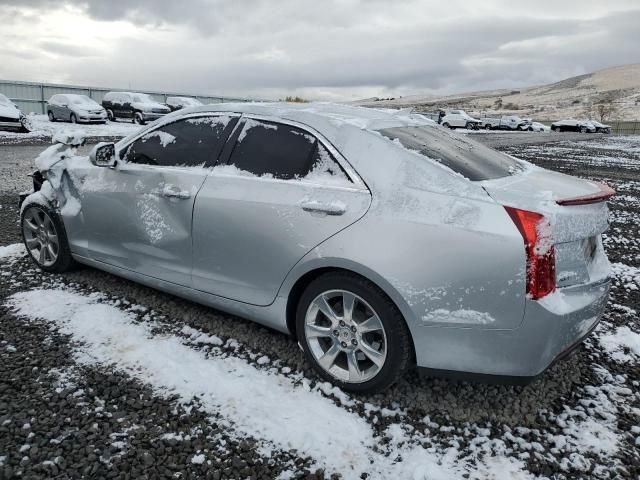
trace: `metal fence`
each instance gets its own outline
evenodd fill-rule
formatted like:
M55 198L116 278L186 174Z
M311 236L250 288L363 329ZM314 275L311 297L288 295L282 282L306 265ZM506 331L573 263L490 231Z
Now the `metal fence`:
M104 95L110 91L131 91L131 89L100 87L70 85L32 82L0 80L0 92L10 99L25 113L46 113L46 102L54 94L79 94L86 95L100 104ZM212 103L257 101L254 99L173 92L167 92L144 90L133 90L137 92L148 94L161 103L166 103L167 96L182 96L195 98L206 104Z

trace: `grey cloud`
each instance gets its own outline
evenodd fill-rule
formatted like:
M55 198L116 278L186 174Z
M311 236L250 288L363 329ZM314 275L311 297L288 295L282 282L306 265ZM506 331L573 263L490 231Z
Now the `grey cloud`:
M139 27L135 38L113 38L102 58L84 58L87 52L70 37L59 40L24 34L26 44L67 56L66 66L76 74L78 82L108 85L135 85L139 87L230 94L278 95L293 91L324 92L349 97L360 91L404 93L465 91L543 83L610 65L638 61L637 46L640 42L640 11L634 3L618 2L609 11L583 2L563 2L561 6L543 1L533 4L495 4L496 15L489 8L483 16L467 1L430 2L344 1L315 2L252 0L240 2L218 0L179 2L164 0L87 0L75 3L90 18L104 22L125 20ZM9 0L12 11L39 11L46 22L46 13L70 4L64 0ZM494 4L484 0L483 9Z

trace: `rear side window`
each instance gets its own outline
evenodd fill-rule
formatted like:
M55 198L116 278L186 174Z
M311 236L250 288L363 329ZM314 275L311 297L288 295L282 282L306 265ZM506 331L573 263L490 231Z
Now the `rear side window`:
M410 150L416 151L428 158L442 164L472 181L480 181L504 177L521 171L523 167L517 161L505 154L501 153L473 140L454 134L439 126L413 126L409 127L398 127L380 130L381 134L390 139L399 141L401 145Z
M270 176L281 179L290 179L304 177L310 170L312 159L316 145L316 139L309 134L293 126L251 119L247 119L237 141L230 158L230 164L243 171L259 176Z
M348 183L350 180L337 162L322 144L311 134L301 129L289 125L251 119L247 119L231 155L229 163L239 170L255 175L287 180L300 179L304 178L310 181L326 183Z
M184 119L168 124L149 132L131 144L125 151L126 160L132 163L165 166L202 167L215 161L218 156L226 138L237 121L236 117L220 116L209 116Z

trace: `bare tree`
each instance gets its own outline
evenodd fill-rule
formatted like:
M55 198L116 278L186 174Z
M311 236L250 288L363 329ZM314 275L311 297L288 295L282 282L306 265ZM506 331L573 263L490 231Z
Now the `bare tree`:
M618 112L618 108L613 102L609 101L610 102L601 103L596 106L596 113L599 118L601 122L603 122L609 119Z

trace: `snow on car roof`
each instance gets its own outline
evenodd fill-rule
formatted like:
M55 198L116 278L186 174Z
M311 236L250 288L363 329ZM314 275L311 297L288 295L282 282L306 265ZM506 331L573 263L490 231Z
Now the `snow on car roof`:
M279 117L283 119L302 123L325 133L347 125L367 130L377 130L406 125L436 125L433 121L421 115L412 113L410 109L397 110L368 108L331 103L318 102L298 104L286 103L225 103L208 105L181 110L178 115L200 112L212 112L221 111Z

